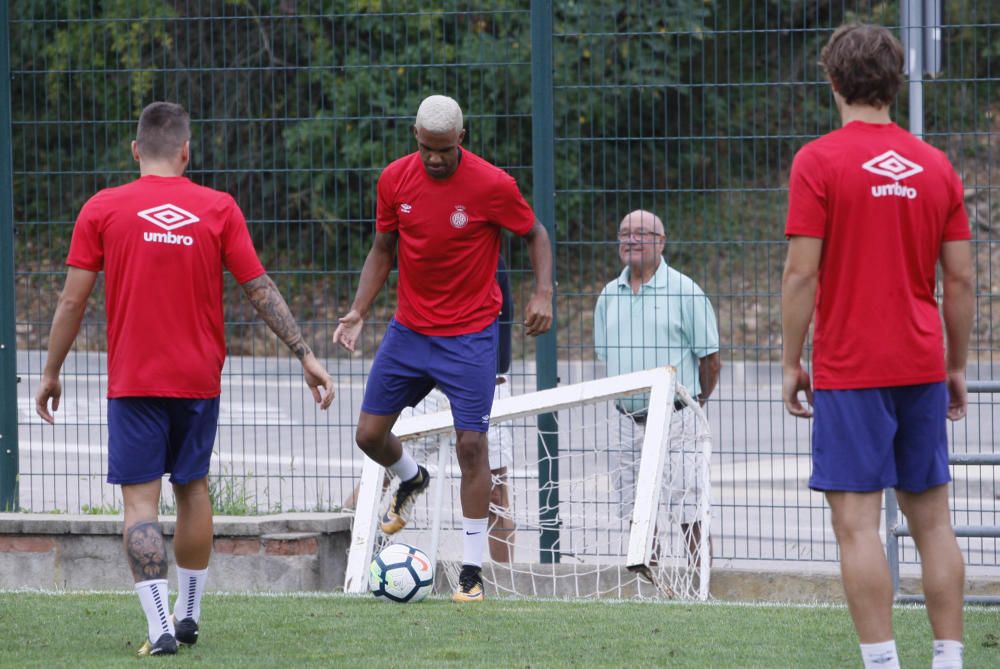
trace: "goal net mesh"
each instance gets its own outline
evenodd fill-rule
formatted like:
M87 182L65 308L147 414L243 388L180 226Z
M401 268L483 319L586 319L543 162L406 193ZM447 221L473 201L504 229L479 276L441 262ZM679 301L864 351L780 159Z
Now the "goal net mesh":
M619 411L617 398L585 399L554 411L543 405L532 406L530 414L495 422L490 429L491 467L506 466L506 473L493 471L494 496L490 506L490 536L482 571L488 594L580 598L649 598L706 599L708 595L710 510L709 469L711 447L708 423L700 408L679 385L676 395L689 403L681 410L668 409L665 433L644 434L646 425ZM461 474L455 455L453 431L427 436L401 435L406 449L431 472L432 482L428 491L417 499L405 529L387 538L374 526L372 550L394 542L410 543L436 555L439 576L444 573L451 589L456 587L463 554L460 490ZM656 472L660 490L653 519L653 542L636 566L628 561L634 506L654 503L637 485L642 467L642 438L653 439L663 451L661 471ZM411 415L448 413L447 400L435 391ZM384 511L397 484L394 480L381 493L376 512Z

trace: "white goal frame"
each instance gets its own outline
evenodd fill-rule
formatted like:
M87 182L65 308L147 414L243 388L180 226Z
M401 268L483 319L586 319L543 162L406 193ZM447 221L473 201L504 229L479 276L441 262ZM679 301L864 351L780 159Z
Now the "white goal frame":
M650 564L656 537L656 515L659 503L675 396L679 392L683 401L694 402L676 383L676 370L669 366L513 396L495 401L491 413L491 422L502 422L530 415L555 412L581 403L603 401L649 392L649 406L632 511L625 568L651 578ZM363 593L368 591L368 577L383 492L384 467L365 456L362 472L346 568L344 590L348 593ZM402 442L450 432L454 429L450 410L401 419L392 430ZM440 513L435 513L430 550L426 551L436 566ZM703 598L707 597L709 568L707 559L702 559L700 571L700 588ZM703 542L708 543L710 514L705 503L702 518ZM436 510L440 508L441 497L439 492L433 502ZM708 491L708 474L706 470L703 483ZM442 447L438 458L443 461L446 451Z

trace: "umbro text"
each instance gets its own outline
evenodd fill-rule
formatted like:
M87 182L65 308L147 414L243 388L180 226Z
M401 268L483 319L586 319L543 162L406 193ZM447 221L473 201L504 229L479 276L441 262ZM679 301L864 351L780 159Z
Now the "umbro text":
M905 197L909 199L915 199L918 194L917 189L910 187L901 185L898 183L888 183L890 184L873 185L871 188L872 195L875 197L884 197L888 196Z
M163 233L146 231L142 234L145 241L159 243L177 245L191 246L195 243L193 237L184 235L176 235L171 232L167 232Z

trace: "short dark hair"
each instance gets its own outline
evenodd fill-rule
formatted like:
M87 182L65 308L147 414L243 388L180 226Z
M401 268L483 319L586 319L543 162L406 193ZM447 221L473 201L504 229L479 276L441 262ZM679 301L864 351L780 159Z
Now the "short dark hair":
M836 90L849 105L859 104L878 107L884 107L891 104L903 82L904 65L905 61L903 47L893 34L883 26L853 23L839 26L821 52L820 64Z
M188 113L180 104L158 101L147 105L141 113L138 124L136 139L139 153L142 157L155 159L172 158L179 152L184 143L190 140L190 121Z

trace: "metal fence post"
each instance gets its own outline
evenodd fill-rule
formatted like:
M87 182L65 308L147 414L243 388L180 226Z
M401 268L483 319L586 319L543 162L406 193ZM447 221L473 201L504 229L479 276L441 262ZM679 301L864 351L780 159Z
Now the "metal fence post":
M4 1L0 6L0 136L6 140L0 143L0 510L18 510L18 478L17 385L14 294L13 212L12 145L8 5Z
M533 204L537 216L549 234L555 260L555 205L554 146L553 69L553 9L550 0L531 0L532 139L533 143ZM558 464L555 456L558 452L558 426L555 414L547 413L538 416L539 493L540 523L542 527L540 538L540 562L551 563L559 561L559 507L558 488L548 484L559 479ZM558 385L556 340L557 324L554 293L553 298L553 321L550 331L538 337L536 347L536 382L538 391ZM554 261L553 282L557 276Z
M912 134L922 138L924 133L924 111L923 107L924 97L923 87L924 65L924 41L923 4L922 0L903 0L900 6L901 14L901 31L906 44L906 69L909 76L908 90L909 94L909 129Z

